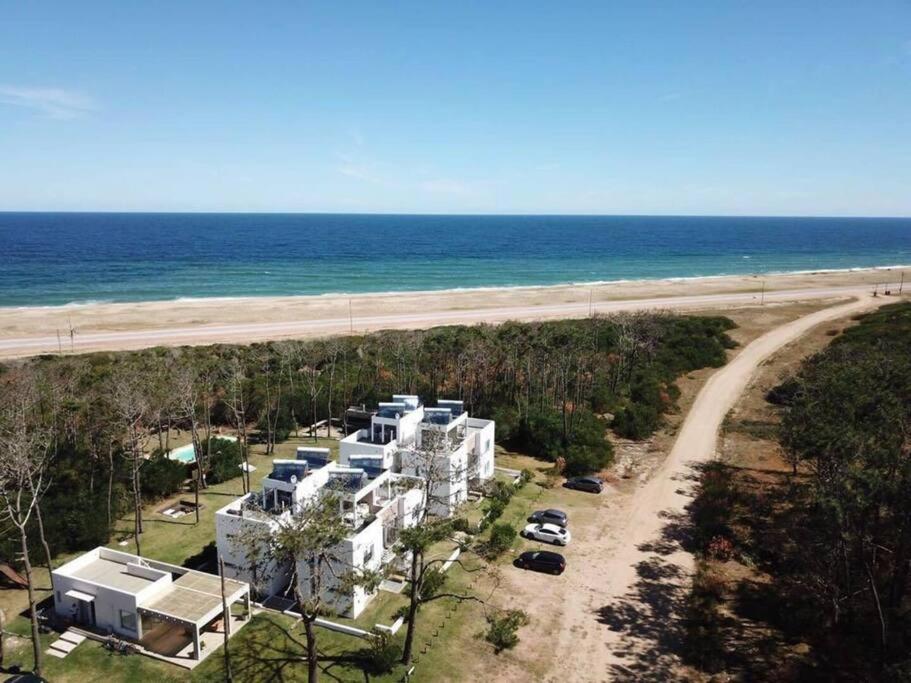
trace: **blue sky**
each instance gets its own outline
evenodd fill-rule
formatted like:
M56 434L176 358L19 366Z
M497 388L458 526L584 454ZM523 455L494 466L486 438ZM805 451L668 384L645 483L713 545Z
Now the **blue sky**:
M325 2L73 2L7 2L0 4L0 210L280 211L857 215L911 215L911 5L906 1L622 2Z

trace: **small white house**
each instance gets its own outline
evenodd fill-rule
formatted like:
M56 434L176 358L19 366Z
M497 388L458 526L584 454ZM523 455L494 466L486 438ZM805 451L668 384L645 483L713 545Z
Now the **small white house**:
M138 643L153 652L159 652L158 646L166 642L169 656L185 652L188 659L200 660L203 654L200 643L206 634L225 628L229 635L248 620L251 613L249 586L243 582L225 579L225 593L229 613L224 611L220 577L102 547L97 547L53 571L55 612L61 617L87 629L115 635ZM243 619L232 615L230 606L241 601L245 607Z

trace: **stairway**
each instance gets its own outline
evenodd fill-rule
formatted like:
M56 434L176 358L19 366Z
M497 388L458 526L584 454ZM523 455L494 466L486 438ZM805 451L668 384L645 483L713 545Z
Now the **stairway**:
M45 652L53 657L63 658L73 650L78 645L86 639L86 637L71 630L67 630L54 642L53 642Z

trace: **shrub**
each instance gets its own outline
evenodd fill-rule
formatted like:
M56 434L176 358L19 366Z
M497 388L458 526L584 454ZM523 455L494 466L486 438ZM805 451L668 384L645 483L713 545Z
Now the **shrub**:
M373 636L370 640L370 646L361 652L365 667L369 674L377 676L389 673L395 668L401 655L401 648L384 633L377 630L373 632Z
M722 624L723 618L718 609L723 597L723 582L711 573L705 565L701 565L697 570L693 583L692 591L688 597L684 622L685 628L683 648L683 660L708 673L720 672L724 665L724 639L722 635Z
M730 559L733 554L733 544L727 537L716 535L710 541L707 548L707 554L714 559L724 562Z
M656 406L636 403L631 403L617 412L612 423L612 428L617 435L632 440L641 440L647 438L656 430L660 423L660 413Z
M486 641L492 644L497 655L504 650L513 648L520 642L517 633L519 628L527 624L529 620L527 614L521 610L509 610L499 614L492 614L487 616L488 629L484 637Z
M492 525L489 539L487 546L489 557L495 557L501 554L505 551L510 548L517 535L516 528L507 523L498 523Z
M457 532L467 533L471 533L471 529L470 524L467 519L460 517L452 520L452 529Z
M533 481L535 477L534 472L526 468L521 471L519 481L516 487L520 488L524 487L528 482Z
M716 537L731 537L730 518L737 500L737 490L730 469L717 461L706 465L703 470L697 495L690 506L694 540L708 552L709 543Z
M515 489L512 485L500 480L493 480L489 486L487 496L493 501L501 502L505 506L509 501L514 493Z
M488 513L486 518L488 522L492 522L500 517L506 508L506 503L498 499L491 499L488 504Z
M567 476L576 476L590 474L601 470L608 464L609 460L604 458L603 452L597 449L585 446L572 446L567 450L566 461L564 471Z
M183 463L169 459L157 451L142 468L141 487L143 495L154 499L168 496L178 491L187 477L187 466Z
M239 442L230 440L213 437L211 441L211 447L208 465L207 484L217 484L238 476L242 473L240 467L242 460L241 448ZM205 453L209 444L205 440L201 444L201 451Z

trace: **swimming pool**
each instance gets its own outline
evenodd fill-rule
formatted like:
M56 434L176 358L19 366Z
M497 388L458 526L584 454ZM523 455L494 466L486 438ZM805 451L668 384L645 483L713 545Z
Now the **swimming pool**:
M190 464L194 463L196 459L193 443L170 450L167 457L172 460L175 460L183 463ZM236 437L230 436L218 436L212 438L223 439L230 441L237 441Z

